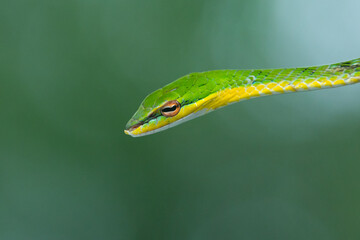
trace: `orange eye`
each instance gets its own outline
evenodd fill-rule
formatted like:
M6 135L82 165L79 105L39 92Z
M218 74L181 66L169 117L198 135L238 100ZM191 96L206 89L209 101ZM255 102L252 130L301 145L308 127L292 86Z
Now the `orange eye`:
M165 104L164 105L160 110L162 115L166 117L172 117L178 114L180 110L181 106L179 102L175 100L171 101L170 101Z

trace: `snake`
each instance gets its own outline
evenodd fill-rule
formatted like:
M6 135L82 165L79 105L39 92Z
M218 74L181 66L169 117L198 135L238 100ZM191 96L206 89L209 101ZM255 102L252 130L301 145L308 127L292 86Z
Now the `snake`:
M133 137L138 137L148 135L162 131L198 117L230 104L249 99L265 96L338 87L358 83L360 80L360 58L352 60L328 65L292 68L268 69L240 70L216 70L190 73L151 93L143 100L138 109L126 125L124 133Z

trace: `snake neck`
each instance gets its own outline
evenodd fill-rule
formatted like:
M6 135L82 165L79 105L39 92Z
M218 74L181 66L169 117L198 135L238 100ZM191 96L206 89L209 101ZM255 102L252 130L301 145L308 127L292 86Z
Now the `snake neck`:
M197 78L207 79L207 88L212 90L208 95L200 99L196 102L200 111L205 108L209 110L213 110L235 102L252 98L263 96L301 91L317 90L322 89L343 86L356 83L360 81L360 59L356 59L350 61L329 65L299 68L277 69L253 70L217 70L208 72L200 73ZM205 84L194 87L199 91Z

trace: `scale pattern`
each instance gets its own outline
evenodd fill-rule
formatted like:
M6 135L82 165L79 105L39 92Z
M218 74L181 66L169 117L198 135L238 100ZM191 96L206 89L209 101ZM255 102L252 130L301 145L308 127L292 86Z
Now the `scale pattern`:
M204 107L212 110L239 101L261 96L311 90L315 90L341 86L356 83L360 81L360 58L350 61L337 64L303 68L277 69L255 70L220 70L201 73L207 79L216 81L217 85L213 89L213 93L200 100L197 104L202 103ZM212 78L212 76L217 76L217 78Z

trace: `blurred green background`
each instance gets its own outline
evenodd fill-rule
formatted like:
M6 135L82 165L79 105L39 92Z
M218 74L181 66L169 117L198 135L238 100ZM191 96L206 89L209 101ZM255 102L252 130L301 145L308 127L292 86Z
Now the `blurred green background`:
M0 240L115 239L191 239L360 239L360 109L360 85L328 90L259 98L233 105L164 132L141 138L131 138L123 133L124 126L148 93L190 72L221 69L293 67L334 63L360 57L360 28L358 22L359 0L309 0L297 1L275 0L196 0L191 1L147 0L2 0L0 11Z

